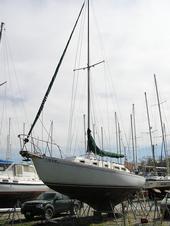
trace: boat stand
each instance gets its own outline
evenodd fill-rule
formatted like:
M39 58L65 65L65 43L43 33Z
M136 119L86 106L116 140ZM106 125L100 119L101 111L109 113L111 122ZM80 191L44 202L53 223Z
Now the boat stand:
M136 224L136 225L140 225L146 223L153 223L153 225L161 225L162 223L162 215L160 211L159 202L156 198L156 196L154 200L150 200L148 196L145 196L143 191L141 191L134 196L136 197L129 197L129 199L114 207L113 206L111 202L110 204L112 211L112 219L117 225L126 226L130 226Z
M129 216L132 214L135 222L140 220L140 223L144 223L153 222L161 223L161 215L160 211L159 202L155 196L151 201L148 196L145 196L143 191L139 191L141 192L137 193L135 199L130 199L126 202L128 202L128 207L127 211ZM154 223L153 225L155 225Z
M20 211L21 204L19 200L18 200L14 206L13 208L9 208L6 213L5 211L4 214L7 214L7 218L5 219L4 220L4 226L6 225L10 225L8 224L12 225L16 224L16 220L20 222L21 224L21 218L19 213Z
M129 197L129 199L123 202L116 206L114 206L110 201L110 206L112 211L108 214L101 213L96 211L86 204L84 204L83 208L78 211L75 215L76 216L67 216L62 219L58 219L52 221L60 224L68 223L70 225L81 225L81 224L86 222L87 224L94 223L103 223L109 221L113 222L113 225L119 226L123 226L142 225L146 223L148 225L160 225L162 224L162 220L158 200L155 198L154 200L150 200L149 197L144 195L143 190L135 195L135 197Z
M42 225L47 225L48 222L58 225L68 225L72 226L85 224L89 225L95 223L100 223L105 225L105 222L113 222L113 225L122 226L143 225L143 223L148 223L154 225L162 225L163 218L160 212L159 203L157 199L150 200L148 196L145 195L143 191L137 193L132 199L132 197L116 206L115 206L110 202L111 211L109 214L98 212L96 211L86 204L83 204L82 208L76 211L74 215L69 214L65 215L65 214L60 217L48 221L46 220L41 221ZM22 221L20 213L18 211L18 207L20 207L20 203L18 201L13 208L8 211L8 215L7 219L4 219L4 225L16 225L16 221L20 222Z

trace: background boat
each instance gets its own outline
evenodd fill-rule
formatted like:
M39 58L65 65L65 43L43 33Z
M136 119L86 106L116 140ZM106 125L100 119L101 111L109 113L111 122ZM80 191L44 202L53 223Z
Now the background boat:
M13 207L18 204L18 205L27 200L30 200L36 197L41 193L48 190L48 188L39 178L36 172L34 165L29 163L15 163L11 161L1 160L0 161L0 208L6 208Z
M14 135L15 134L11 134L11 120L10 116L6 125L6 118L4 115L7 110L4 110L4 106L2 104L1 119L0 133L1 153L1 158L3 155L2 150L6 150L6 155L3 159L0 159L0 208L10 207L14 207L18 203L18 204L24 201L29 200L36 197L41 193L48 190L48 188L39 178L33 164L24 162L17 163L9 160L16 158L17 154L16 153L11 153L12 146L11 141ZM0 43L1 45L2 36L4 29L5 31L4 25L5 25L2 21L0 28ZM7 113L12 116L15 110L10 109L11 111ZM4 85L2 88L7 85L5 80L5 82L1 82L0 86ZM5 101L7 102L6 98L1 96L1 102ZM6 143L6 149L3 147L3 142ZM7 132L7 139L4 138ZM15 157L11 154L15 155Z

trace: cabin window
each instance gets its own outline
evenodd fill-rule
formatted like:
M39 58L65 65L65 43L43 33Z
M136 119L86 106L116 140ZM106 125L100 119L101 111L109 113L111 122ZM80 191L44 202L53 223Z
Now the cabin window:
M22 165L16 165L15 168L15 175L18 176L22 176L22 171L23 173L22 169Z
M28 165L24 165L24 172L34 172L34 168Z
M85 163L85 161L84 160L80 160L81 163Z
M97 162L93 162L93 165L97 165Z
M2 166L0 166L0 171L4 171L6 169Z
M9 180L7 179L3 179L2 182L9 182Z
M116 166L114 168L119 170L120 168Z
M125 168L121 168L121 170L126 171L126 169Z
M18 183L18 181L17 180L13 180L13 183Z
M108 168L108 164L104 164L106 165L104 166Z

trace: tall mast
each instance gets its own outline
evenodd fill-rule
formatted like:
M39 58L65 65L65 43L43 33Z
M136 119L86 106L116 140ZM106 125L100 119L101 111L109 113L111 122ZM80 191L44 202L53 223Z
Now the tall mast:
M168 155L168 152L167 154L166 160L167 170L167 174L170 175L170 163ZM167 136L166 131L165 122L163 125L164 136L165 140L166 151L167 149L167 139L166 134Z
M103 141L103 127L101 127L101 136L102 146L102 150L104 150Z
M11 118L9 118L8 134L7 137L7 149L6 156L6 160L10 160L11 158L11 140L10 142L11 138L10 140L11 136Z
M87 68L87 152L90 152L89 143L89 137L91 130L90 131L91 126L90 124L91 112L90 114L91 110L91 102L90 98L91 100L90 83L90 68L95 66L104 62L104 60L103 60L92 65L90 65L90 19L89 0L87 0L87 67L82 68L76 70L86 69Z
M88 129L90 129L90 37L89 39L90 35L89 33L90 31L89 16L89 0L87 2L88 4L87 9L88 7L87 20L87 90L88 88L87 92L87 96L88 100L87 99L88 103L87 101L88 107L87 105L88 117Z
M119 152L120 156L121 154L121 136L120 125L118 121L118 140ZM121 158L120 160L120 164L122 162Z
M132 108L132 112L133 120L134 134L134 144L136 157L135 159L136 167L137 165L138 157L137 148L137 144L136 129L136 124L135 111L135 107L133 103Z
M161 126L162 138L162 142L164 150L166 160L167 168L167 172L169 175L169 164L167 151L165 141L165 136L163 123L162 118L160 103L159 95L158 90L156 78L156 76L154 73L154 78L156 91L158 106L159 113Z
M90 33L89 35L90 31L89 16L89 0L87 0L87 127L89 131L90 129ZM87 135L87 152L90 152L88 137Z
M154 166L154 171L156 171L156 167L155 154L154 147L152 139L151 128L152 128L150 122L149 110L148 106L147 95L145 91L144 95L145 93L145 100L147 113L148 125L150 140L150 142L152 154Z
M131 130L132 142L132 148L133 156L133 160L134 168L136 166L135 162L135 158L134 145L134 138L133 127L133 123L132 114L130 114Z
M158 90L156 78L156 76L154 73L154 79L156 91L158 106L159 114L161 126L162 138L163 148L164 146L165 157L167 157L166 154L167 156L166 150L165 139L163 125L162 117L160 103L159 95Z
M2 23L1 21L0 34L0 41L1 43L2 33L4 25L3 21Z
M10 118L9 120L9 134L7 136L7 147L6 158L7 160L10 159L11 155L10 157ZM0 31L0 42L1 44L2 35L4 24L4 22L1 22ZM3 84L8 83L6 81L2 83L0 83L0 86L5 85Z
M118 121L116 111L115 114L115 121L116 135L116 143L117 155L118 153L118 149L119 151L118 144Z

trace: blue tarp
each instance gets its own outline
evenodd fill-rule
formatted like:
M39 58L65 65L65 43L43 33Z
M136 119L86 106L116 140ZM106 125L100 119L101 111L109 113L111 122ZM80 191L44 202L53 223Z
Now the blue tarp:
M0 164L10 164L14 161L5 160L0 159Z

